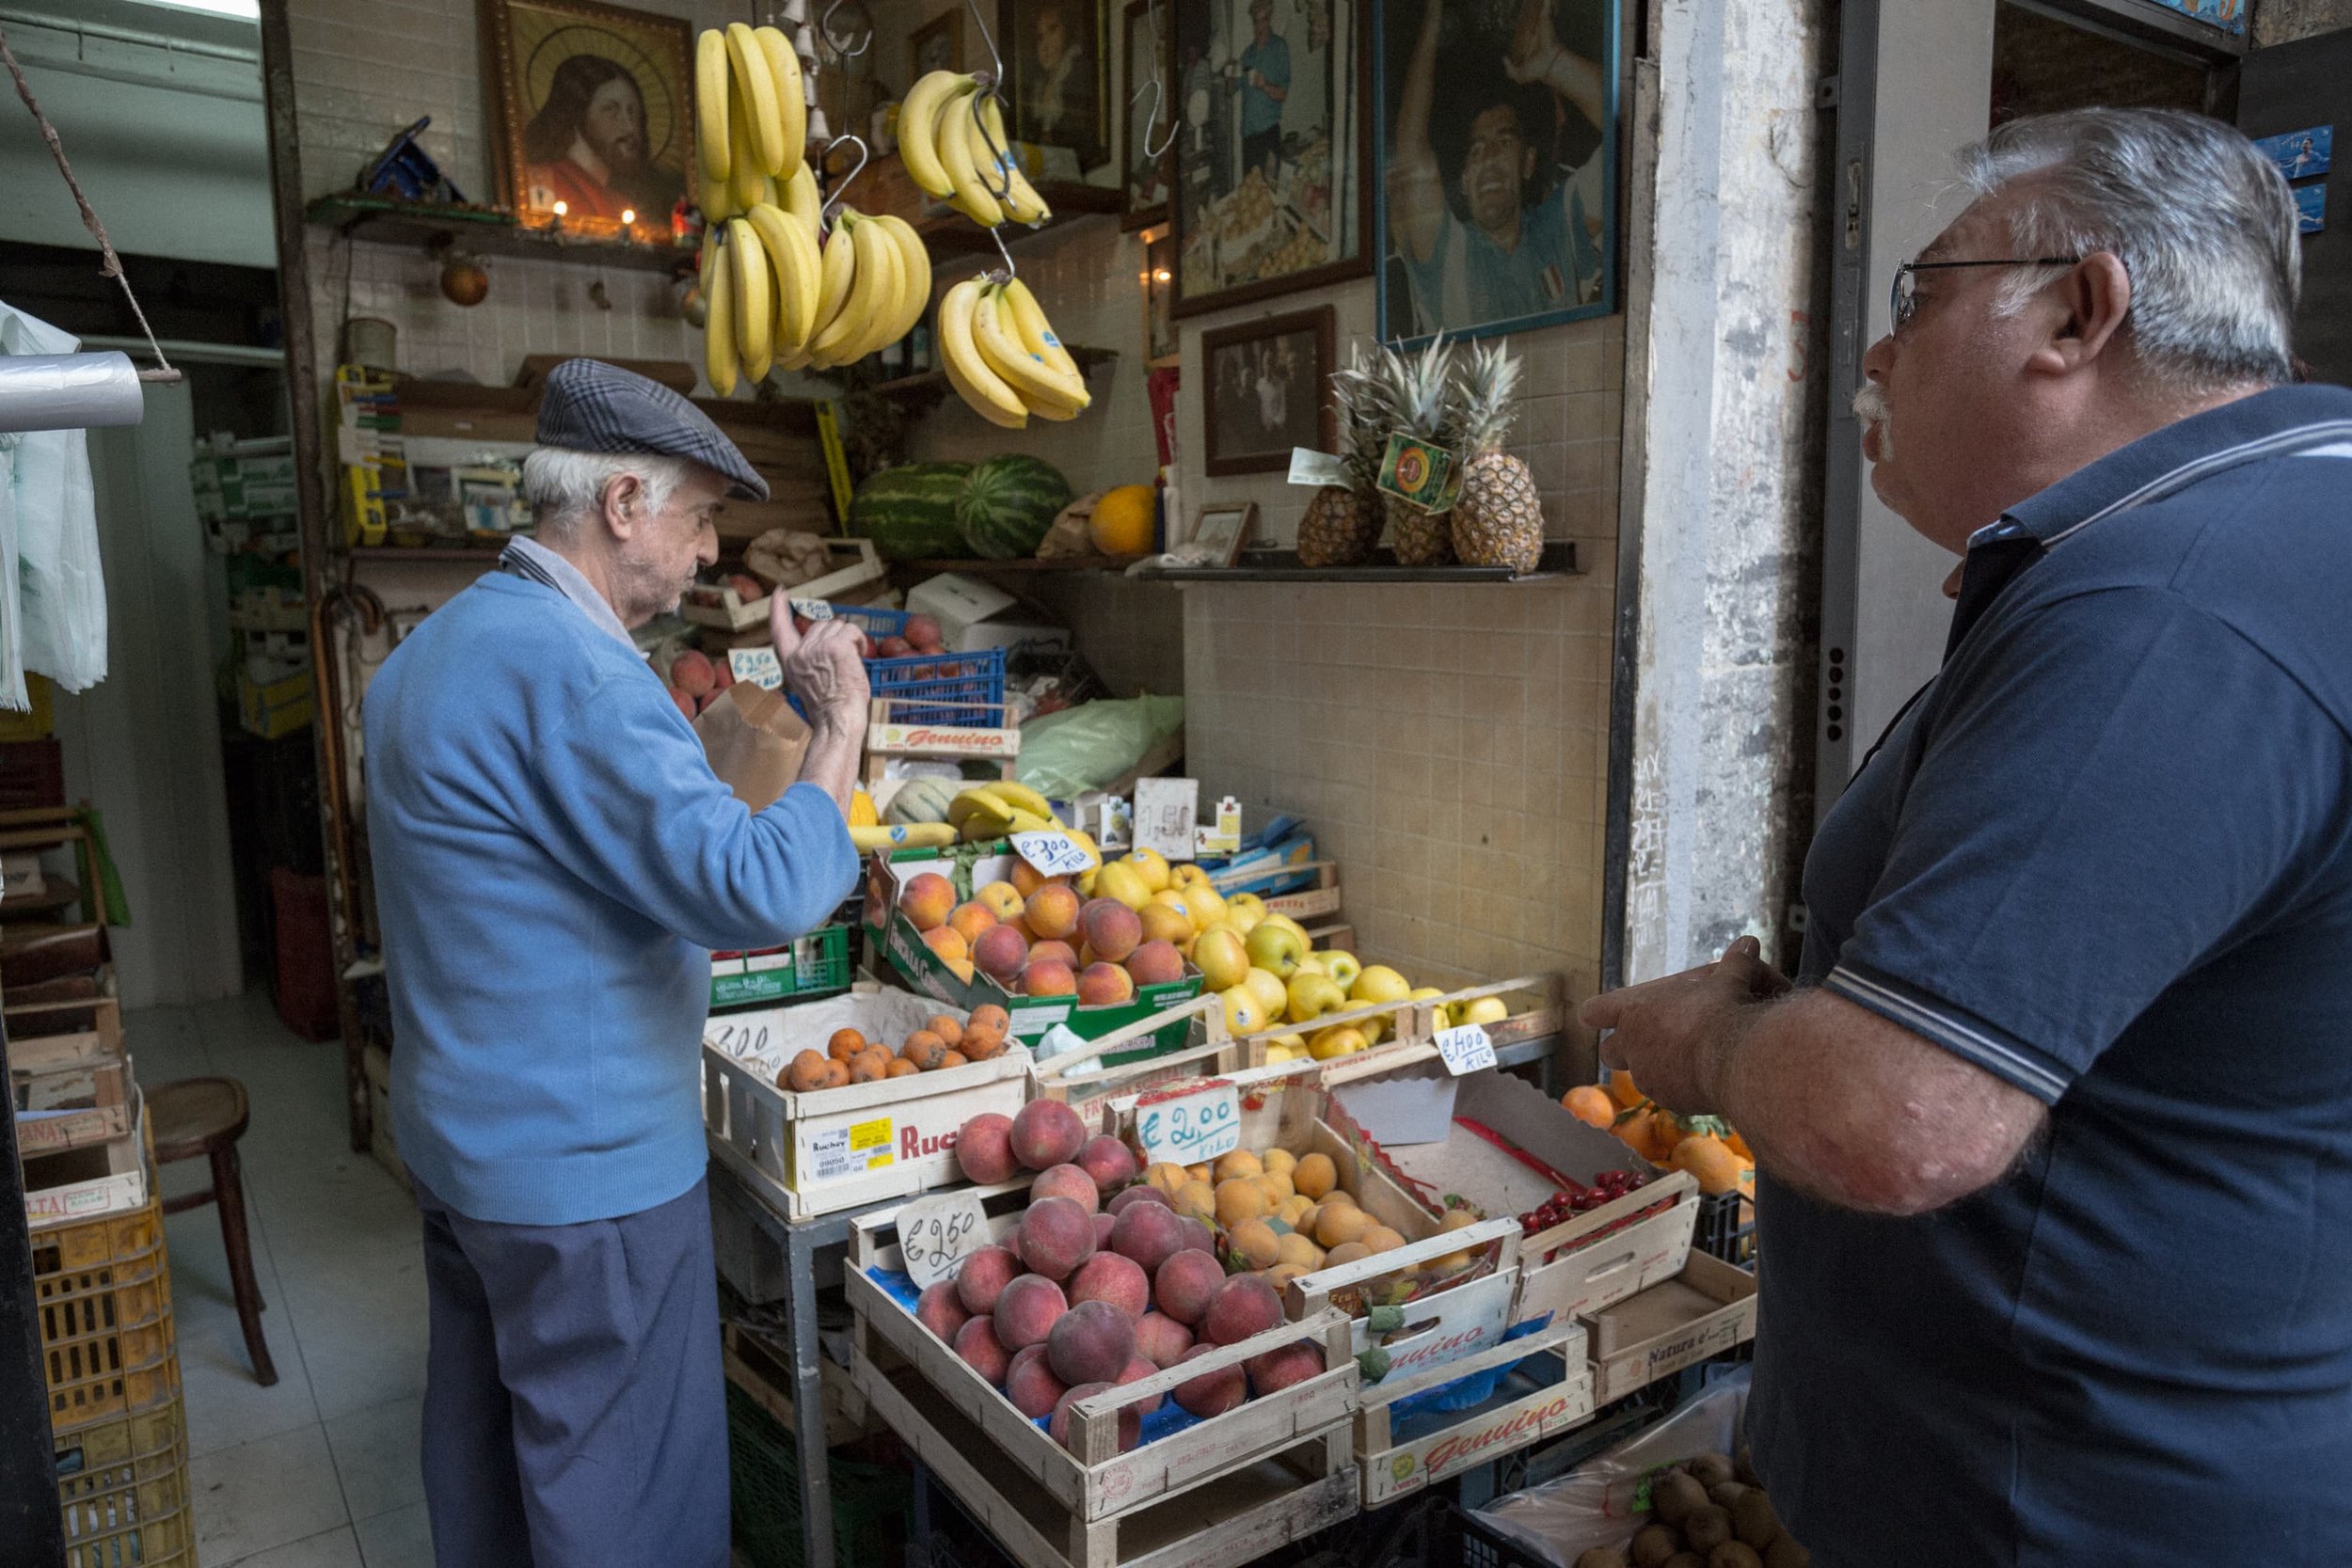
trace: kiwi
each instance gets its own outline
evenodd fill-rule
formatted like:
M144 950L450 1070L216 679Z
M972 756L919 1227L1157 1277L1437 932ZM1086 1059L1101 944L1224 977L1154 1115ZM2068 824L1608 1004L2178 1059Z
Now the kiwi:
M1692 1511L1684 1520L1681 1527L1686 1542L1694 1552L1708 1553L1717 1545L1732 1538L1732 1521L1730 1513L1726 1509L1711 1504Z
M1653 1523L1638 1530L1630 1543L1629 1557L1635 1568L1660 1568L1681 1549L1681 1541L1677 1531L1665 1525Z
M1762 1560L1755 1550L1740 1541L1734 1540L1725 1542L1714 1547L1706 1560L1708 1568L1762 1568Z
M1708 1453L1697 1456L1689 1461L1684 1467L1688 1473L1710 1489L1734 1479L1734 1463L1730 1457L1718 1453Z
M1739 1541L1759 1552L1782 1533L1782 1528L1769 1498L1761 1489L1755 1489L1740 1497L1731 1511L1734 1532Z
M1662 1568L1707 1568L1706 1559L1697 1553L1686 1550L1678 1553L1668 1560Z
M1809 1568L1810 1552L1791 1537L1784 1532L1761 1553L1764 1568Z
M1574 1568L1628 1568L1626 1556L1614 1547L1600 1546L1588 1549L1576 1560Z
M1727 1481L1709 1487L1709 1498L1714 1505L1728 1511L1736 1505L1738 1498L1752 1488L1737 1481Z
M1733 1479L1751 1486L1761 1486L1762 1482L1754 1466L1752 1449L1743 1443L1738 1450L1734 1465Z
M1667 1471L1652 1482L1650 1497L1652 1508L1658 1519L1667 1525L1677 1526L1692 1510L1708 1505L1708 1490L1695 1478L1679 1471Z

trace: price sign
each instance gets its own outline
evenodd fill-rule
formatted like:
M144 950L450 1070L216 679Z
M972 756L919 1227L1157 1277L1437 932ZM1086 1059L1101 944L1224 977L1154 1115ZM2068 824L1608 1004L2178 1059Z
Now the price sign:
M919 1290L952 1276L962 1259L987 1243L988 1227L980 1198L967 1190L916 1200L900 1211L898 1227L905 1269Z
M1470 1023L1438 1031L1435 1039L1446 1067L1455 1076L1496 1066L1497 1058L1489 1035L1481 1024Z
M1235 1151L1240 1145L1238 1091L1230 1083L1217 1083L1175 1098L1137 1107L1137 1133L1145 1163L1198 1164Z
M1136 781L1134 807L1133 838L1136 847L1152 849L1175 862L1194 858L1199 781L1189 778L1146 778Z
M780 662L771 647L730 649L728 656L731 672L737 681L757 686L771 691L780 689L783 684Z
M1305 447L1293 447L1287 479L1289 484L1314 487L1335 486L1342 488L1352 488L1353 480L1343 461L1336 456Z
M1049 877L1079 874L1095 867L1099 860L1062 831L1041 830L1012 833L1010 840L1016 851L1041 874Z
M826 600L807 600L795 598L788 601L794 612L813 622L818 622L833 619L834 615L834 607Z

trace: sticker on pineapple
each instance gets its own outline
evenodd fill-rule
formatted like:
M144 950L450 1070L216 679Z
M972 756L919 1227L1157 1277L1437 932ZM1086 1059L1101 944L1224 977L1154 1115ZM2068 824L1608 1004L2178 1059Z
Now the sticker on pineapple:
M1344 463L1338 457L1306 447L1293 447L1287 483L1295 486L1351 488L1353 483Z
M1399 434L1391 437L1377 475L1376 487L1433 515L1450 511L1460 490L1460 461L1453 451Z

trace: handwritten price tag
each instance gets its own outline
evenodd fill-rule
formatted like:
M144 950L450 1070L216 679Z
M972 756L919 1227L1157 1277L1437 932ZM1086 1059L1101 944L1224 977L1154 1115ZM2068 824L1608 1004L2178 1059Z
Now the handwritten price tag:
M798 599L788 600L793 611L813 622L834 619L834 609L828 601Z
M1041 874L1048 877L1079 874L1095 867L1099 861L1065 832L1051 831L1033 831L1010 834L1010 840L1016 851Z
M952 1276L962 1259L986 1243L987 1236L986 1217L979 1197L968 1191L915 1200L899 1212L898 1231L905 1269L919 1290Z
M1472 1023L1438 1031L1435 1039L1446 1066L1451 1073L1457 1076L1472 1071L1494 1067L1498 1061L1490 1037L1483 1025Z
M1238 1091L1230 1084L1216 1084L1182 1097L1138 1108L1136 1132L1146 1163L1198 1164L1236 1150L1240 1145Z
M782 689L781 664L771 647L732 649L728 656L731 672L737 681L756 685L771 691Z

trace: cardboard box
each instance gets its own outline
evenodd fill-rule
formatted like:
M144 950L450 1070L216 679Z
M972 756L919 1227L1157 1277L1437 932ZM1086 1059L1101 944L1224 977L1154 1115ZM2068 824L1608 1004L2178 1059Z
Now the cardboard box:
M148 1195L144 1107L134 1088L127 1130L101 1142L47 1152L23 1151L26 1223L35 1229L50 1225L91 1219L145 1204Z
M308 726L316 715L311 673L307 668L265 684L256 681L250 673L241 670L238 679L240 726L248 732L264 738L277 738Z
M47 884L40 855L34 851L12 851L0 856L0 902L39 896L46 892Z
M1586 1316L1595 1400L1604 1404L1755 1338L1757 1324L1756 1276L1702 1253L1692 1253L1679 1275Z

